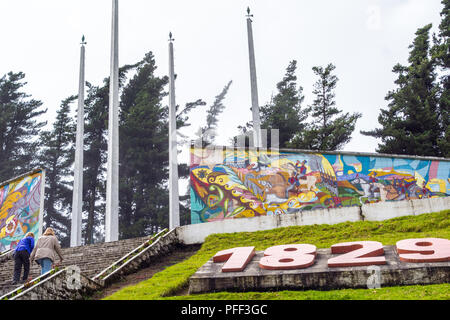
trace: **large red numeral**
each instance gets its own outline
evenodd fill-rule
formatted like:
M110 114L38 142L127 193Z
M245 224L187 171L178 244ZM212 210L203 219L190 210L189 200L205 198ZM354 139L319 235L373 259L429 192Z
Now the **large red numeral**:
M316 246L308 244L292 244L290 245L282 245L276 246L266 249L264 253L265 257L261 258L259 265L261 268L271 270L288 270L304 268L311 266L314 262L316 253Z
M361 241L357 242L349 242L336 244L331 247L331 254L342 254L344 255L328 259L328 267L343 267L358 266L381 265L386 264L386 260L384 256L380 256L384 254L383 246L380 242L372 241Z
M450 261L450 240L438 238L424 238L422 239L409 239L398 241L396 245L400 260L406 262L412 262L416 263L427 262L443 262Z
M223 250L217 253L213 258L214 263L222 262L226 262L222 268L222 272L239 272L244 270L247 265L255 255L255 251L253 246L251 247L240 247L231 249Z

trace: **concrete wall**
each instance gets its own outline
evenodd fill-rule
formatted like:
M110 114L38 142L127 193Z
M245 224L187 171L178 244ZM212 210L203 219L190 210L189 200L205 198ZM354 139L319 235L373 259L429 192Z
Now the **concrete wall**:
M177 231L180 241L187 244L203 243L206 237L212 234L220 233L251 232L263 230L268 230L282 227L308 225L321 224L336 224L344 222L369 221L379 221L409 215L417 215L421 214L441 211L450 209L450 197L436 198L415 200L382 202L352 207L306 211L291 214L272 216L264 216L248 218L231 219L206 223L181 226Z
M409 215L418 215L426 213L436 212L450 209L450 197L444 197L446 198L417 199L406 201L402 201L382 202L371 204L366 204L362 206L361 211L364 220L373 221L379 221Z
M396 210L398 215L408 214L410 208L393 202L408 200L430 199L450 196L450 159L437 158L356 153L291 150L281 150L229 149L218 147L211 149L191 148L190 184L191 206L191 224L204 223L254 217L282 215L292 215L299 212L357 206L385 202L387 210ZM421 203L417 206L429 205Z

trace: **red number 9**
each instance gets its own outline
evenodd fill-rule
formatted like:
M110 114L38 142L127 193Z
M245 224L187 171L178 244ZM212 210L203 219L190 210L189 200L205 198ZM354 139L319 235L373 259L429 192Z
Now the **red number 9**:
M396 245L397 251L399 255L400 260L406 262L420 263L423 262L443 262L450 261L450 240L438 238L425 238L421 239L409 239L398 241Z
M304 268L311 266L314 262L317 250L316 246L308 244L293 244L289 245L282 245L271 247L265 250L264 257L260 259L259 265L261 268L271 270L288 270Z

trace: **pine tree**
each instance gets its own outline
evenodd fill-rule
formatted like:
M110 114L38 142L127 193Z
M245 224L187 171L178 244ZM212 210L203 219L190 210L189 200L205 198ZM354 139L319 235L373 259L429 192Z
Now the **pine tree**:
M431 50L432 57L435 61L436 67L440 69L443 74L439 80L438 107L438 117L440 134L437 142L441 154L446 157L450 157L450 77L448 73L450 66L450 42L449 38L450 34L450 0L443 0L442 3L444 7L441 12L442 21L439 26L439 35L434 37L434 44Z
M371 131L361 131L362 134L382 139L378 146L377 152L393 154L400 154L430 156L443 156L438 144L440 133L438 98L439 88L436 82L435 63L430 57L429 31L433 25L429 24L422 28L418 29L413 43L410 47L409 66L395 65L392 71L398 75L395 84L399 87L388 93L385 99L389 102L387 109L382 109L377 121L382 127Z
M92 85L87 82L87 97L85 101L85 111L86 117L84 130L85 134L84 140L86 145L84 153L83 201L83 211L87 213L87 219L83 233L85 245L103 241L103 233L97 230L103 225L105 206L104 202L105 196L105 186L106 182L104 173L107 154L107 143L106 139L108 112L109 92L109 88L106 83L101 87Z
M362 115L358 113L351 114L347 113L343 114L336 106L334 91L338 81L338 77L332 73L336 67L332 64L328 64L325 68L317 66L313 68L314 73L319 77L318 81L314 84L313 94L316 96L310 109L311 113L312 121L305 130L298 134L288 146L296 148L302 148L318 150L336 150L341 148L351 140L351 136L355 128L356 122Z
M120 129L120 187L119 202L120 210L119 217L120 235L121 239L151 234L168 225L168 206L169 202L168 181L168 166L169 162L168 147L169 134L168 129L168 107L162 105L162 100L167 94L164 90L168 82L168 77L159 77L155 76L156 65L153 54L149 51L138 67L135 75L124 88L121 98ZM177 114L177 129L187 125L188 113L196 107L204 104L200 99L195 102L187 104L185 108ZM188 173L185 165L180 178Z
M305 120L307 116L308 109L303 110L301 107L304 97L302 93L303 89L301 86L297 87L297 77L295 74L297 67L297 60L292 60L286 70L286 73L282 81L277 84L278 93L273 97L271 102L265 105L260 107L261 121L261 129L268 129L268 143L267 147L271 147L270 134L270 129L279 129L279 147L288 147L291 140L294 136L305 129ZM244 130L248 132L250 130Z
M25 74L21 72L16 73L10 72L0 78L0 181L5 181L31 170L37 166L36 155L36 151L40 142L36 138L39 134L42 128L47 123L38 121L39 117L44 114L47 110L37 110L42 106L42 102L33 99L21 90L27 83L23 81Z
M46 169L46 184L44 208L44 228L51 227L55 230L62 246L70 246L70 233L71 223L70 219L72 200L72 167L74 159L75 124L70 115L70 103L76 99L74 95L62 101L60 108L57 112L56 120L53 124L52 130L42 132L40 136L41 146L39 157L40 164Z
M120 129L120 190L119 194L120 210L120 238L130 238L153 233L160 224L158 217L163 215L168 207L168 197L167 188L161 182L167 179L168 173L167 169L168 161L167 151L168 147L168 129L166 125L167 111L161 106L161 100L165 94L163 90L168 81L166 77L162 79L153 76L156 68L153 56L150 52L145 58L145 64L138 68L137 73L124 88L121 100Z
M223 89L219 95L217 95L214 102L210 107L207 112L206 125L200 128L199 129L197 135L200 140L201 138L202 148L213 144L215 140L216 136L216 132L217 126L219 120L219 116L225 108L223 101L233 81L229 81L227 85Z
M83 212L87 215L87 219L83 219L83 225L82 234L85 244L89 244L104 241L104 234L103 229L105 213L106 183L107 139L108 116L109 108L109 88L110 80L109 77L104 79L102 86L95 86L87 82L87 97L85 101L85 138L83 192ZM137 63L132 65L125 65L119 68L119 88L121 89L125 86L127 78L127 74L141 65L143 61Z

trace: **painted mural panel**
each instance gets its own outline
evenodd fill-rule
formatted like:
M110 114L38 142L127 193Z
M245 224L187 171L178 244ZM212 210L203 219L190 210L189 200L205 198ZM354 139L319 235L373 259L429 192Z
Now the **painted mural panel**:
M43 171L38 171L14 180L0 186L0 253L15 248L19 241L29 232L33 232L36 238L39 234L40 218L40 212L41 194L41 186L43 175Z
M265 215L277 215L294 213L299 211L362 205L369 203L450 196L450 161L422 160L404 158L361 155L297 153L291 152L258 152L251 150L235 150L191 148L190 188L191 200L191 224L235 218L250 217Z

